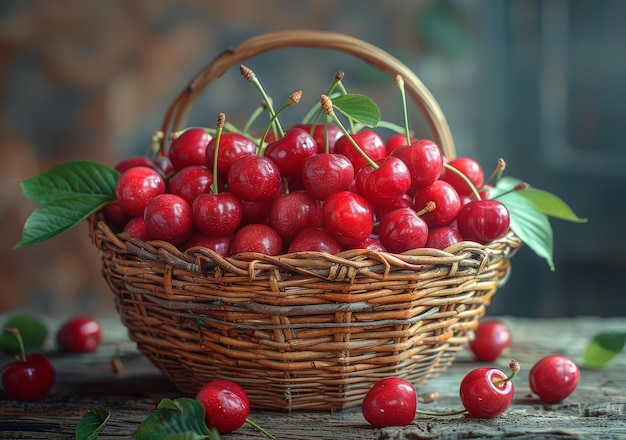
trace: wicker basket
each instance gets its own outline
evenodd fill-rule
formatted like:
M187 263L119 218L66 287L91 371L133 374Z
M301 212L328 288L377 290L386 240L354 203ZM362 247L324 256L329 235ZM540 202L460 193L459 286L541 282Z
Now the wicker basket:
M512 233L486 246L470 242L459 243L446 250L418 249L398 255L361 250L347 251L337 255L310 252L276 256L248 254L226 259L205 248L194 248L184 253L164 241L143 242L122 233L114 233L99 214L89 217L90 235L100 254L104 276L112 290L121 319L140 351L184 393L192 395L207 381L222 377L238 382L247 390L252 407L281 410L337 410L359 405L366 392L377 380L389 376L403 377L416 385L444 371L467 340L468 331L475 328L496 290L504 282L510 268L510 259L522 243ZM360 40L340 34L317 31L289 31L261 35L219 55L194 78L169 108L162 127L165 133L182 128L189 107L199 93L232 66L258 54L284 47L316 47L345 52L361 59L391 75L401 74L411 95L432 127L433 137L448 158L456 154L448 126L435 100L412 72L389 54Z

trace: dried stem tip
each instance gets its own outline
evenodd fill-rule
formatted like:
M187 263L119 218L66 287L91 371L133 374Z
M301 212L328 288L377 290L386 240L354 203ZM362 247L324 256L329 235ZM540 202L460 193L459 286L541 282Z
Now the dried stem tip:
M224 113L220 113L218 114L217 125L216 123L217 128L223 128L225 123L225 115Z
M500 171L504 171L506 168L506 163L504 159L499 157L497 165L497 170Z
M241 64L240 69L241 75L248 81L252 81L256 76L254 72L249 68Z
M510 369L515 373L519 372L521 368L519 363L515 360L511 360L509 364Z
M404 81L402 76L398 74L395 78L395 83L398 88L404 88Z
M342 81L345 75L345 72L341 70L337 72L336 71L335 78L338 81Z
M320 101L322 110L328 115L329 115L334 112L333 111L333 107L332 100L326 95L321 95L321 99Z
M302 97L303 92L301 91L294 91L289 97L289 99L290 105L294 105L299 103Z

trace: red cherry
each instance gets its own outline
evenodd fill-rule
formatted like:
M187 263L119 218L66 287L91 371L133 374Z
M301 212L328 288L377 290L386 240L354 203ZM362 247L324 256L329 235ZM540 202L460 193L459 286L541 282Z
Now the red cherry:
M100 344L102 336L102 328L99 322L94 318L87 316L79 316L66 321L59 329L56 335L57 343L62 351L74 353L88 353L96 351Z
M171 177L168 182L168 188L170 193L180 196L191 205L199 195L211 192L211 186L213 182L212 172L207 167L199 165L191 165L180 170Z
M505 324L498 320L482 320L474 333L474 339L470 341L469 347L474 354L477 361L482 362L492 362L498 359L503 351L511 346L511 333Z
M492 418L500 415L506 411L512 402L514 395L514 387L512 381L508 378L504 372L496 368L482 367L470 371L462 380L460 386L460 396L463 406L472 416L483 418Z
M242 217L242 225L248 224L259 223L266 223L268 217L271 204L264 200L258 201L253 201L241 200L243 216Z
M351 136L356 143L372 161L376 161L386 156L386 146L381 136L372 130L364 130ZM334 153L342 154L348 158L352 163L356 175L362 167L368 165L368 161L356 150L350 141L346 136L342 136L336 141L335 146Z
M238 133L228 132L223 132L220 137L217 168L219 176L227 176L230 169L234 162L244 156L252 156L257 154L257 146L255 142L249 138ZM214 138L208 144L206 151L205 165L212 170L213 166L216 139Z
M2 384L7 395L13 399L24 401L35 401L40 399L48 393L54 384L56 376L54 366L46 355L38 353L30 353L22 360L15 361L8 364L2 369Z
M423 247L425 245L428 235L428 227L422 218L411 208L400 208L385 215L380 221L378 231L381 243L389 252L400 253L410 250Z
M510 216L506 206L497 200L476 200L463 205L459 211L457 218L457 226L460 233L464 240L473 241L483 244L489 243L505 235L509 229L510 223Z
M387 252L386 248L382 244L379 239L373 236L369 236L360 243L355 246L354 245L354 249L367 249L376 252Z
M427 139L423 139L412 144L399 147L393 150L392 155L401 159L408 167L411 177L411 188L424 188L434 183L439 177L443 170L443 156L438 146L432 141Z
M243 209L240 200L233 194L229 192L203 194L197 197L191 206L192 217L194 223L199 230L208 236L219 237L227 236L231 234L240 226L243 216Z
M185 131L172 141L169 150L168 156L174 169L178 171L190 165L205 165L206 159L206 153L207 147L212 137L205 129L199 128L192 128Z
M125 226L122 231L136 238L145 242L152 240L147 231L145 221L143 216L139 216L131 219Z
M411 176L405 163L399 158L393 156L389 156L375 162L378 168L374 168L369 164L363 167L358 173L356 179L356 190L374 205L381 204L389 204L393 203L402 197L408 190L411 184Z
M445 249L454 244L463 240L459 232L455 228L448 226L443 226L441 227L433 228L429 229L428 236L427 240L424 247L429 248L441 249L441 250Z
M322 207L322 224L331 234L338 241L343 245L349 246L353 246L361 242L366 238L370 236L373 230L374 222L373 212L370 204L363 196L349 191L340 191L329 196L325 201Z
M542 400L549 403L556 403L560 402L570 395L575 390L578 385L580 377L580 371L577 365L572 360L565 356L561 355L548 355L539 360L531 369L529 373L529 384L532 392Z
M282 138L270 143L265 150L264 156L270 158L275 163L283 177L289 177L300 176L305 160L309 157L317 153L317 146L314 140L308 132L298 127L288 130Z
M228 180L229 190L242 200L259 201L268 201L274 198L282 184L279 170L275 163L269 158L261 156L243 156L233 163L228 174Z
M214 380L204 385L198 392L195 399L201 403L205 409L205 421L208 428L213 428L217 430L219 434L226 434L234 431L241 427L247 420L250 412L250 405L248 397L244 389L239 385L233 382L226 380Z
M385 141L387 155L391 155L394 150L399 147L406 146L407 144L407 140L405 134L396 133L389 136ZM411 143L417 142L417 139L411 138Z
M189 205L183 198L173 194L162 194L151 200L146 207L144 214L144 219L148 235L156 240L164 240L176 245L185 241L191 233L194 226L192 216L192 211Z
M191 235L180 247L184 252L193 247L201 247L213 250L219 255L223 257L227 257L231 255L231 249L232 235L221 237L210 237L200 231L195 230Z
M121 174L116 184L116 199L119 206L126 214L132 217L143 215L145 207L155 197L161 194L165 193L165 182L163 177L155 169L141 166L133 167Z
M309 228L302 231L291 241L288 251L289 253L302 252L322 252L334 255L342 251L342 246L332 235L322 228L318 227L313 228Z
M449 165L455 168L467 177L478 190L483 186L484 180L484 174L482 168L475 159L467 157L459 157L448 162ZM465 195L469 196L473 192L472 189L462 178L452 171L444 169L441 176L441 179L451 184L455 189L459 195Z
M306 190L313 198L320 200L324 200L332 194L336 192L349 190L354 182L354 167L348 158L340 154L330 154L320 153L310 157L304 162L301 179Z
M142 166L150 168L159 171L158 166L152 161L146 157L140 156L136 156L138 157L134 157L120 161L115 167L118 172L122 173L133 167Z
M336 142L343 134L337 125L328 122L325 129L325 124L316 124L313 130L312 136L317 146L317 153L332 153ZM297 124L295 127L301 128L311 134L311 124ZM328 143L328 149L326 143L326 131L327 129Z
M110 203L103 208L103 212L107 222L111 227L119 229L123 229L126 224L133 218L123 211L119 204L117 200Z
M319 202L310 196L307 192L301 191L296 191L278 196L271 204L269 215L269 224L281 237L285 244L289 242L304 229L321 226L321 208Z
M429 227L447 226L455 220L461 208L461 202L458 194L454 188L447 182L437 179L434 183L418 191L414 200L414 209L419 212L425 208L427 203L431 201L435 203L435 209L421 216Z
M368 391L363 400L362 405L362 413L364 417L370 424L376 428L381 428L397 426L406 426L414 420L417 409L417 398L415 389L411 383L403 379L395 377L389 377L379 381Z
M234 255L247 252L255 252L270 255L279 255L282 251L282 240L276 231L267 225L259 224L250 224L239 228L235 233L231 245L231 253Z

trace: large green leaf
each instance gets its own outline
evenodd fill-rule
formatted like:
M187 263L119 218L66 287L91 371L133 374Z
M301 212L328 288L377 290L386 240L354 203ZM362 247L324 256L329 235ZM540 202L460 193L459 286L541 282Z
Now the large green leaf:
M2 325L0 329L0 348L9 353L16 355L20 355L20 346L15 335L3 330L6 328L15 328L19 330L24 346L26 353L43 351L46 340L49 333L47 324L38 316L28 313L17 313L9 317Z
M555 270L553 259L553 232L548 217L537 209L530 201L520 195L520 192L510 192L497 197L508 209L510 214L510 228L520 239L540 257L545 259L552 271Z
M214 440L219 440L219 434L213 430L209 430L205 422L205 410L203 405L199 401L189 398L179 398L174 400L163 398L159 404L156 411L149 415L133 433L133 437L137 440L199 440L203 439Z
M112 168L95 162L78 160L60 164L36 176L23 180L17 180L25 197L30 200L39 204L45 204L52 201L78 195L106 195L114 197L116 183L121 173Z
M55 237L67 231L77 224L84 220L91 214L97 211L107 204L114 200L114 196L102 194L81 194L57 200L53 200L45 204L34 210L25 222L20 241L12 248L15 249L34 244L40 243Z
M96 440L110 418L110 412L101 407L94 407L85 413L81 418L76 426L75 435L75 440Z
M626 345L626 332L604 332L598 334L591 339L585 348L583 355L583 362L585 366L592 368L604 368L623 350Z
M355 122L368 127L376 127L380 120L381 115L380 110L374 101L370 98L360 94L347 94L343 95L340 95L332 99L333 108L348 118Z

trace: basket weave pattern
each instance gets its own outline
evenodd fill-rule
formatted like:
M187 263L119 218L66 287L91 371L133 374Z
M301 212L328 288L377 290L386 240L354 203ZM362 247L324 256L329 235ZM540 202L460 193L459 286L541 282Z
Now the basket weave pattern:
M381 378L398 375L417 385L445 370L461 347L510 270L510 259L522 243L512 233L486 246L466 241L445 250L419 249L398 255L357 249L334 255L310 252L273 256L251 253L225 259L208 249L194 248L184 253L165 241L143 242L123 233L114 233L100 214L89 217L89 233L101 256L103 274L113 293L121 319L141 352L183 392L194 395L203 384L218 377L236 381L246 389L253 407L282 410L337 410L359 405L368 389ZM455 152L445 119L425 88L402 64L385 53L349 36L313 31L271 33L250 40L214 59L189 85L170 107L164 122L165 133L181 128L187 109L199 91L234 64L265 51L288 46L314 46L344 51L370 62L385 72L402 75L412 96L420 104L444 153L450 158Z

